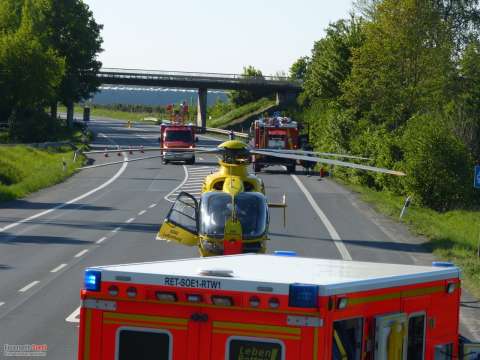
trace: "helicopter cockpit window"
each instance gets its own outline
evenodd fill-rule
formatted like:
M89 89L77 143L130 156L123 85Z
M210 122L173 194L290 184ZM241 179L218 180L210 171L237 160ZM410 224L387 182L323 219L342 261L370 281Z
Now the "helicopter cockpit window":
M259 193L250 192L252 193L241 193L235 196L235 204L236 214L241 224L243 237L244 239L260 237L265 233L267 226L267 204L263 195ZM230 194L215 192L207 192L202 195L200 208L201 214L200 233L208 236L221 237L224 235L224 229L226 220L232 216L232 198Z

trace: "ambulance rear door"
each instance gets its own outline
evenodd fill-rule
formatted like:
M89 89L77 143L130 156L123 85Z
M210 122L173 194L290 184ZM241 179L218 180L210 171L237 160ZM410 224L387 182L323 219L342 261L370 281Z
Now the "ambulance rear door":
M289 315L284 313L269 312L259 308L257 311L224 310L210 313L208 322L209 344L205 352L211 354L210 360L239 360L246 359L269 360L304 359L318 359L319 349L318 341L320 328L323 324L322 320L316 316ZM200 360L206 360L206 356Z

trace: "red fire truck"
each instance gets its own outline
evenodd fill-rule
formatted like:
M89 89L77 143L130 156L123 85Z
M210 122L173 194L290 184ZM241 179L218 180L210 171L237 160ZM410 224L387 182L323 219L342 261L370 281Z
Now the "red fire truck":
M250 143L253 148L283 149L298 149L299 143L299 132L297 123L288 117L274 116L275 117L262 118L254 121L251 126L250 131L251 141ZM259 155L253 155L252 160L255 172L259 172L264 167L272 165L282 165L286 166L288 172L292 173L295 172L296 160L279 158L275 157Z
M462 348L459 339L460 270L453 266L412 266L296 257L286 251L276 255L256 255L252 254L94 267L85 270L85 287L81 292L79 360L138 360L151 359L178 360L182 359L209 360L290 360L305 359L364 360L431 360L458 359Z
M193 148L195 147L196 138L195 131L195 126L191 125L184 125L183 123L175 122L170 123L162 123L160 126L160 135L159 139L160 147L168 149L162 151L163 156L163 163L166 164L172 161L184 161L188 164L195 164L195 154L191 151L178 150L178 149Z

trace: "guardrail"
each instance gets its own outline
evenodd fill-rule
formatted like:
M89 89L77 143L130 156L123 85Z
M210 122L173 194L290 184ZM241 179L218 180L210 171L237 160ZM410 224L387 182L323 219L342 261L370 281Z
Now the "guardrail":
M220 134L224 135L228 135L227 136L231 134L231 131L229 130L220 129L216 128L206 128L207 133L208 132ZM250 136L246 133L238 132L234 132L232 133L236 136L234 137L247 138Z

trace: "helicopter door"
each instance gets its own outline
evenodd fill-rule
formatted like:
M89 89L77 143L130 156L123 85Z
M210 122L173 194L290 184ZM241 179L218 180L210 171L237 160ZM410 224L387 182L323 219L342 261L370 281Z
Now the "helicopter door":
M181 192L176 199L163 223L157 236L157 240L175 241L184 245L193 246L198 245L198 202L193 196L185 192Z

